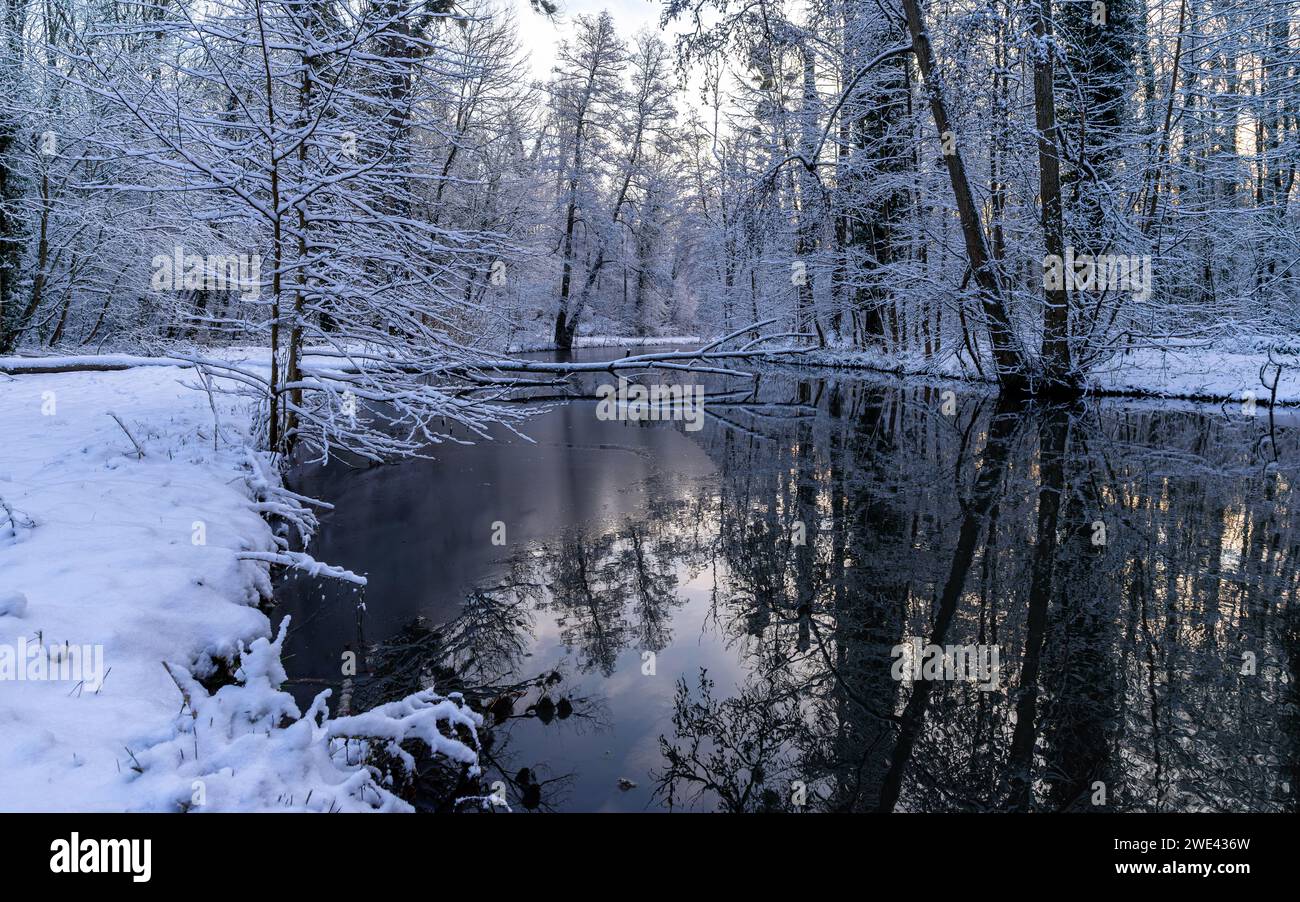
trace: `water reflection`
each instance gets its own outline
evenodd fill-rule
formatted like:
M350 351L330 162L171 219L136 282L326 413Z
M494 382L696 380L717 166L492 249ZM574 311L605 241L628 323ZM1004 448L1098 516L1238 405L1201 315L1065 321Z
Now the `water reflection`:
M597 422L588 403L569 404L539 419L540 446L503 445L448 453L438 462L318 479L312 489L339 503L346 523L327 522L317 554L350 567L370 554L369 630L410 642L395 624L424 613L432 625L428 659L370 655L368 684L382 695L427 680L469 688L495 724L487 784L500 779L514 804L544 810L666 807L729 811L1294 810L1300 720L1297 716L1296 516L1292 511L1298 433L1280 428L1274 444L1259 441L1266 421L1191 409L1148 409L1118 404L1023 408L971 396L946 416L937 390L765 376L756 387L709 404L710 423L701 433ZM295 635L297 676L323 675L351 636L350 601L299 582L281 593L287 607L316 620ZM402 508L415 542L386 544L385 484L410 487L417 478L451 494L473 522L515 505L510 547L490 548L486 530L459 543L449 509ZM915 638L927 645L996 647L1000 663L997 690L958 680L896 680L896 647ZM540 480L534 492L515 479L513 500L467 489L467 472L505 473L515 464ZM412 579L436 552L457 559L437 579ZM564 480L564 503L540 511L536 502L580 467L587 477Z

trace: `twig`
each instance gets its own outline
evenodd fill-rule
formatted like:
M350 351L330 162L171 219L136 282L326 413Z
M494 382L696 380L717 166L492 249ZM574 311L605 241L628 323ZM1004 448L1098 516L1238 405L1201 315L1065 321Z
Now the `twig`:
M186 705L190 710L192 718L197 720L198 714L197 710L193 703L189 693L175 674L169 664L163 660L162 665L177 687L181 694Z
M137 459L141 459L145 456L145 452L140 444L131 433L119 416L111 411L107 413L119 426L135 447L138 455Z

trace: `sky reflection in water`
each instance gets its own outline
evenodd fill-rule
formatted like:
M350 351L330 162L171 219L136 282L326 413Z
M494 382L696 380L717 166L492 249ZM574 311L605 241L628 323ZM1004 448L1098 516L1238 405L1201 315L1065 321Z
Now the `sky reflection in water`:
M814 379L772 375L723 398L712 382L705 429L687 434L681 424L601 422L591 400L559 405L528 424L532 444L517 440L436 448L436 459L355 471L336 464L302 473L296 489L336 503L312 548L317 557L370 575L362 619L351 588L290 577L278 595L294 618L288 666L293 677L334 683L343 649L392 639L419 617L438 630L439 656L474 684L506 685L555 672L561 677L499 707L487 779L505 782L512 806L559 810L791 810L799 800L810 810L1094 810L1103 783L1105 810L1296 810L1298 626L1292 486L1299 454L1294 429L1267 438L1267 422L1203 408L1164 409L1117 404L1025 410L959 391L955 416L944 416L939 389L886 386L819 372ZM998 648L1000 690L982 691L967 681L900 682L891 675L895 646L913 639ZM542 788L526 795L517 778L524 767ZM491 544L493 522L506 524L506 546Z

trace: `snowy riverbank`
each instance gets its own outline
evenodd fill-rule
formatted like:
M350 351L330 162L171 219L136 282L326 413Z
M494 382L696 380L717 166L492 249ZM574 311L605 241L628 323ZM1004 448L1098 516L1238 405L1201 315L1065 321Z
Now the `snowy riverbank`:
M1091 393L1101 395L1163 398L1215 402L1242 402L1252 397L1257 403L1268 403L1276 371L1268 355L1269 343L1262 340L1244 340L1228 346L1214 347L1191 345L1161 350L1138 350L1116 356L1090 373L1086 382ZM824 349L811 349L787 362L830 368L864 369L895 376L991 383L991 362L985 361L983 375L971 367L964 356L960 359L950 355L937 360L916 355L905 356L832 347ZM1277 385L1276 401L1281 404L1300 404L1300 357L1291 352L1275 350L1273 360L1283 365ZM1261 382L1261 367L1268 382Z
M698 346L704 341L697 336L634 336L628 337L609 335L579 335L574 338L573 345L575 349L614 347L632 348L653 347ZM510 343L507 353L525 353L551 351L557 348L552 338L536 337L529 339L521 339Z
M437 723L459 723L472 734L479 718L455 702L425 692L372 714L330 720L321 699L304 715L281 690L280 647L260 606L272 594L268 560L285 550L262 514L273 510L312 522L251 445L248 403L231 397L194 390L195 371L156 364L122 370L0 377L0 649L0 810L403 810L409 807L382 787L370 770L358 764L367 741L420 738L451 758L473 765L475 750L438 734ZM215 677L246 647L235 681Z
M1269 402L1276 368L1270 363L1269 348L1274 350L1273 361L1283 365L1277 385L1276 401L1281 404L1300 404L1300 354L1292 341L1261 336L1246 336L1211 345L1204 343L1173 343L1163 349L1139 349L1116 355L1095 367L1086 381L1090 392L1097 395L1161 398L1214 402L1243 401L1251 398L1260 403ZM967 355L946 354L938 358L832 346L825 348L811 348L797 356L772 355L767 362L834 368L863 369L893 376L992 384L992 360L982 360L982 372L971 365ZM592 335L575 337L575 348L697 347L706 341L691 335L647 338ZM510 353L554 350L553 343L540 338L511 345Z
M109 356L94 358L7 358L0 361L0 735L0 810L402 810L406 808L361 761L366 742L420 738L453 760L474 767L475 749L441 735L438 724L459 723L474 735L478 716L429 691L369 714L330 720L322 698L304 714L281 689L280 644L263 609L271 594L270 562L312 564L308 557L294 558L264 516L313 525L301 500L284 491L265 455L252 451L252 411L244 398L197 389L198 372L178 360ZM1300 360L1275 343L1254 341L1223 349L1187 347L1120 356L1091 377L1097 391L1223 402L1270 398L1259 374L1271 357L1282 364L1276 400L1300 404ZM953 358L943 364L828 348L799 354L793 361L830 367L861 367L915 379L970 379ZM252 349L226 349L225 356L249 368L265 367L265 355ZM697 344L696 339L659 340L654 343Z

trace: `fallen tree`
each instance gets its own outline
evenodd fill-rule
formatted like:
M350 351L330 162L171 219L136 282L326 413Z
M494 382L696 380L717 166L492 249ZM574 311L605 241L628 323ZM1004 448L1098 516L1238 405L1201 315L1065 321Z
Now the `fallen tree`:
M267 357L225 360L179 352L157 357L122 355L71 357L0 357L0 373L12 375L115 371L146 366L170 366L197 371L196 389L245 396L265 410L273 407L292 413L292 439L287 446L264 428L258 440L267 449L279 451L298 445L323 457L342 450L373 461L416 455L431 444L491 439L490 429L500 426L522 437L517 427L533 413L523 406L503 402L517 400L539 387L563 385L566 378L584 373L664 370L750 378L754 374L735 367L733 363L795 358L809 349L801 347L759 348L762 344L789 337L789 332L762 333L780 317L762 320L713 341L696 350L650 353L597 362L552 362L529 360L445 341L421 354L395 354L386 346L365 344L304 348L291 381L278 380ZM467 429L470 438L453 436L450 425ZM551 378L528 379L529 373ZM727 347L742 340L745 347Z

